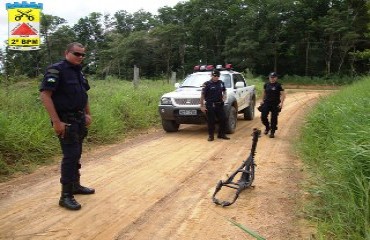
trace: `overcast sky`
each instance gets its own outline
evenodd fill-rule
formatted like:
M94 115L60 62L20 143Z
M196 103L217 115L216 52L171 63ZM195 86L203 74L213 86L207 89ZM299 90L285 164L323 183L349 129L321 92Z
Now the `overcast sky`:
M57 16L65 19L68 21L68 25L73 25L77 22L79 18L86 17L90 12L109 13L113 14L119 10L124 10L130 13L133 13L142 9L153 14L157 14L158 9L165 6L173 7L180 2L184 2L184 0L136 0L132 1L108 0L38 0L31 0L26 3L36 2L34 3L43 3L43 8L42 12L45 14ZM22 0L14 1L1 1L0 10L0 47L3 48L7 45L3 44L8 38L8 13L6 9L6 3L22 2Z

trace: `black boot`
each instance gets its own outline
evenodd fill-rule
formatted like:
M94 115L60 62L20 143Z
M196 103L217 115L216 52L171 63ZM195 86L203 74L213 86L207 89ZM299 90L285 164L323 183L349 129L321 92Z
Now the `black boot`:
M70 210L77 210L81 209L81 205L76 201L72 193L72 187L73 187L72 183L68 184L64 184L62 185L62 189L61 196L59 201L59 205L66 208Z
M95 189L82 186L81 184L80 186L80 181L76 181L78 182L73 183L73 194L82 194L84 195L93 194L95 193Z
M274 135L275 131L273 130L272 130L269 136L270 138L274 138L275 136Z
M229 136L228 138L225 134L221 135L218 135L217 138L221 139L230 140Z
M269 133L270 129L270 127L266 127L264 133L266 135Z

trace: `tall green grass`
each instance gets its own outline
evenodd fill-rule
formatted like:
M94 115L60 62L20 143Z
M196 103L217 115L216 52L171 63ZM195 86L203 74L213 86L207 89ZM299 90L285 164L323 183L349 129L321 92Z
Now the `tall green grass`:
M19 171L27 171L33 169L37 164L44 163L45 160L41 154L51 155L56 149L54 144L50 144L50 137L52 133L50 128L50 124L45 117L44 111L40 106L40 102L38 98L37 85L33 82L13 84L7 88L1 88L0 93L0 175L7 175Z
M29 172L39 165L53 162L53 155L60 153L59 143L53 131L47 114L39 98L38 87L40 83L36 80L25 82L20 82L7 86L0 86L0 180L16 172ZM111 143L126 136L125 134L134 130L147 128L160 124L160 118L157 109L160 96L164 93L174 89L173 85L168 84L164 81L150 81L142 80L136 90L131 82L111 79L103 81L90 81L91 88L89 95L93 123L89 129L89 134L86 143L93 144Z
M308 190L312 194L314 201L309 212L312 219L318 223L318 239L346 239L357 240L370 239L370 77L356 83L329 97L323 101L310 113L302 130L301 138L297 146L312 175Z
M90 83L91 87L89 94L91 109L93 117L93 123L90 129L89 140L98 143L105 143L115 141L123 135L133 129L143 129L151 127L158 124L160 120L158 113L158 105L160 97L163 93L173 90L174 86L163 81L153 81L145 80L140 82L136 90L132 83L127 81L118 81L114 80L94 81Z
M263 86L266 81L262 78L258 77L259 78L248 78L246 79L248 86L254 85L255 87L257 98L261 97L262 95L263 90Z

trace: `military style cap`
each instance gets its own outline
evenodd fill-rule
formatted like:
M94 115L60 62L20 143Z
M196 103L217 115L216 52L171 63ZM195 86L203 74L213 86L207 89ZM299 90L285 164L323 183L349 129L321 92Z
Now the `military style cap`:
M219 78L220 74L220 71L216 69L215 68L212 72L212 76L218 76Z
M277 77L277 73L275 72L271 72L269 75L269 77Z

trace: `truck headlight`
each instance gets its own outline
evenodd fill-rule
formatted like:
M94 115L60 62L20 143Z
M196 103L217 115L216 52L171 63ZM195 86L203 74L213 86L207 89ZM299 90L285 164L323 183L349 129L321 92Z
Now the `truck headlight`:
M162 99L161 97L161 104L164 105L172 105L171 98L167 97L163 97Z

